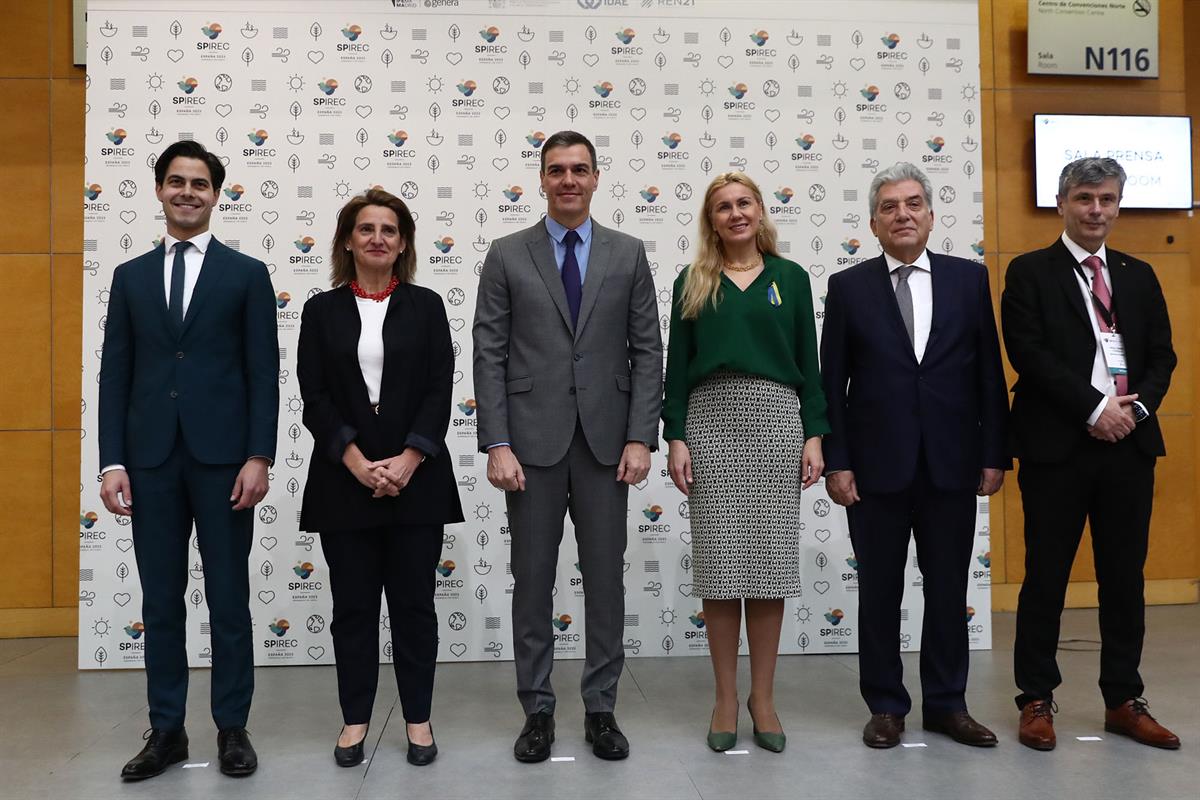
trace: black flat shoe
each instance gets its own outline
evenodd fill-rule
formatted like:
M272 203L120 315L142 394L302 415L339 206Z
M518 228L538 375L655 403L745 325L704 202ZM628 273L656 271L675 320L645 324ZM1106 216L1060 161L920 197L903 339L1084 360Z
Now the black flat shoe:
M526 763L534 763L543 761L550 757L555 727L553 715L548 712L541 711L528 715L520 734L514 745L514 755L517 760Z
M256 771L258 762L256 753L249 740L249 735L245 728L229 728L218 732L218 749L220 770L223 774L234 777L242 777L250 775Z
M334 754L335 763L340 767L348 768L357 766L365 760L364 745L367 733L365 731L363 737L356 743L347 747L335 745Z
M435 741L427 746L417 744L407 737L407 726L406 729L406 737L408 741L407 762L416 766L424 766L432 763L436 758L438 754L438 749ZM430 733L432 739L432 728L430 724Z
M618 727L613 712L595 712L585 714L585 741L593 745L593 752L597 757L607 760L619 760L629 757L629 744L627 739Z
M146 743L140 752L124 766L121 772L121 779L129 782L142 780L159 775L171 765L187 759L189 742L185 730L169 731L151 728L144 736Z

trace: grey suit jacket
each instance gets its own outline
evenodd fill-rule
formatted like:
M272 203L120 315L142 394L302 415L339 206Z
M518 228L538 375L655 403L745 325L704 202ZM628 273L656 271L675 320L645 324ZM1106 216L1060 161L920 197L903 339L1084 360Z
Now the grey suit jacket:
M494 241L487 254L480 279L473 330L474 356L474 386L478 410L478 440L481 451L492 444L508 441L521 464L552 466L565 456L579 421L594 456L602 464L617 464L627 441L641 441L656 450L662 391L662 347L653 282L642 241L593 222L593 236L577 327L573 332L565 292L545 223L541 221L529 228Z

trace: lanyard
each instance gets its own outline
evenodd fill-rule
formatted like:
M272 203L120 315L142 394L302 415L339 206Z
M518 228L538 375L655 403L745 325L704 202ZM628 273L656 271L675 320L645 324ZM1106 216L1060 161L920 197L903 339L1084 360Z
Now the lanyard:
M1092 281L1088 280L1079 264L1075 264L1075 270L1082 279L1086 285L1096 311L1101 317L1105 323L1112 332L1117 332L1117 325L1115 317L1115 309L1111 309L1100 300L1092 288ZM1099 278L1103 280L1102 273ZM1112 304L1115 306L1115 299Z

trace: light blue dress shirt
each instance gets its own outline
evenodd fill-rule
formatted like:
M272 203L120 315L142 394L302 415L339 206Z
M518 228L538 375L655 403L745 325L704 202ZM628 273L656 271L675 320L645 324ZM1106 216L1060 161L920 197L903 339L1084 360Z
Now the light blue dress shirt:
M592 238L592 221L589 216L576 230L580 238L575 247L575 253L580 272L581 285L585 282ZM544 220L551 239L558 269L561 275L566 251L566 246L563 241L568 229L547 215Z

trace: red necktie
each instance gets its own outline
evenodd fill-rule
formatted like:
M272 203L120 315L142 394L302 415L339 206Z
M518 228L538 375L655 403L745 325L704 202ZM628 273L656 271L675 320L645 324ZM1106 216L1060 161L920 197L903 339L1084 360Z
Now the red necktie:
M1092 272L1092 293L1109 312L1112 319L1116 322L1110 291L1104 279L1102 270L1103 262L1098 256L1093 255L1084 259L1081 264ZM1126 374L1119 374L1114 376L1118 395L1128 395L1128 378ZM1097 312L1096 320L1101 332L1110 333L1112 329L1102 315Z

